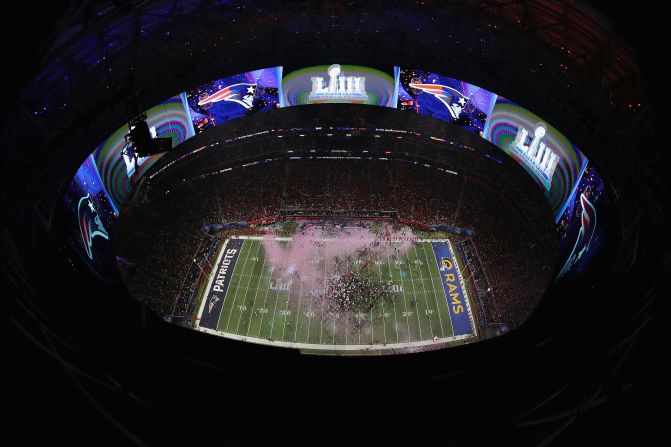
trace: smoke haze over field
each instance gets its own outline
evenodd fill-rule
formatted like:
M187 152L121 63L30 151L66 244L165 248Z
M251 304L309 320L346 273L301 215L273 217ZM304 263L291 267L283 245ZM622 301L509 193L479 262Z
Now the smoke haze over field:
M298 296L312 295L311 308L327 327L332 327L334 334L343 334L347 331L361 330L364 335L367 331L372 334L370 327L373 318L360 318L358 313L347 312L336 304L337 300L325 293L325 287L329 281L337 280L343 272L368 270L370 265L376 261L380 261L386 264L405 254L417 239L409 227L394 229L390 224L383 224L374 230L360 226L348 226L344 227L303 224L289 242L284 238L277 238L275 234L268 234L263 237L262 242L266 262L276 286L299 291ZM383 278L375 275L371 278L372 284L384 285L391 278Z
M293 283L297 280L303 282L302 286L308 290L323 290L327 271L334 271L333 266L320 266L324 259L334 262L338 258L347 270L349 264L359 260L364 263L374 261L378 259L386 261L406 252L417 238L407 226L395 231L390 225L382 224L375 233L369 229L358 226L339 228L328 228L306 225L294 235L291 241L278 240L274 234L269 234L263 237L262 244L268 264L273 266L273 276L281 280Z

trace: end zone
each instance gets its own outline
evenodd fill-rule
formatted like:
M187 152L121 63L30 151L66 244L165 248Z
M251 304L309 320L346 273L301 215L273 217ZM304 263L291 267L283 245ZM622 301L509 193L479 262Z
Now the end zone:
M196 321L196 328L200 327L209 329L216 330L219 320L228 286L233 275L233 271L244 240L240 239L228 239L223 246L220 252L206 288L205 297L202 301Z
M477 329L474 323L470 305L470 301L466 293L465 284L462 276L455 256L450 241L436 241L431 243L433 249L448 305L454 336L467 335L477 336Z

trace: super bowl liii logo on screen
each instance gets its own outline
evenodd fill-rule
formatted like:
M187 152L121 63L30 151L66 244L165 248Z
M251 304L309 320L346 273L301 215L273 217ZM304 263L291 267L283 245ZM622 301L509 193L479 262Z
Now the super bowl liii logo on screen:
M558 155L548 147L542 140L546 136L547 126L545 123L537 123L534 132L531 142L527 144L529 133L524 127L518 125L518 131L514 141L511 144L511 149L524 163L533 168L533 171L542 182L547 190L550 190L553 176L559 161Z
M312 86L310 94L308 98L309 101L325 101L329 100L348 101L366 101L368 98L365 88L365 77L352 76L348 76L343 73L339 64L333 64L327 69L328 81L323 77L311 77Z

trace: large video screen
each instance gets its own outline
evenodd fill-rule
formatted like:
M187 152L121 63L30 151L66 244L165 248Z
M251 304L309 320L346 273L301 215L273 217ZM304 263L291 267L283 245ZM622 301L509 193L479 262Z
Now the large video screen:
M117 217L101 178L92 155L89 155L80 167L70 184L64 198L66 208L75 216L72 226L72 244L75 249L82 257L86 264L96 273L108 278L114 267L114 256L112 244L110 238L114 231Z
M489 91L468 83L442 75L414 69L400 68L397 108L410 111L428 116L460 126L479 134L483 132L489 115L495 104L497 95Z
M126 151L126 142L125 138L129 131L128 125L124 125L107 138L94 152L93 156L105 188L109 194L113 208L117 212L127 200L142 176L163 154L137 158ZM172 137L172 146L174 147L194 135L194 131L188 116L184 93L168 99L147 110L147 123L153 137L165 138Z
M335 63L330 65L323 65L300 68L284 67L281 88L281 107L312 104L335 103L347 103L373 105L387 107L395 107L396 103L398 70L393 66L386 69L340 64Z
M163 154L146 157L136 157L128 149L125 137L129 131L128 125L124 125L103 141L83 162L68 187L64 200L66 208L74 215L73 242L77 252L81 254L86 264L102 277L110 277L115 270L116 262L109 239L114 230L120 209L126 202L144 174ZM182 94L166 100L147 110L147 123L153 137L171 138L173 147L194 135L193 129L186 108L186 96Z
M608 226L609 202L605 184L595 168L590 164L586 168L581 178L557 224L560 240L559 252L564 255L557 278L569 277L577 278L585 271L590 263L601 251Z
M190 113L194 128L198 134L207 128L260 111L270 110L279 107L279 100L278 93L282 72L282 67L272 67L239 74L216 80L210 83L199 86L186 94Z
M587 164L587 160L579 149L572 144L566 137L538 116L513 102L499 96L489 117L483 136L503 150L523 167L543 190L555 217L555 221L559 220Z

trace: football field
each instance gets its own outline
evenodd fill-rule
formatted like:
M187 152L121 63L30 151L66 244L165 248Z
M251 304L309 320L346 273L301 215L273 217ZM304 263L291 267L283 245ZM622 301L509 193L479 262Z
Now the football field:
M458 264L448 240L417 240L405 251L386 250L386 256L356 251L340 257L329 256L327 249L321 250L329 241L315 241L315 250L299 267L273 261L261 236L241 236L228 239L219 253L199 308L196 328L202 331L246 341L316 351L351 353L375 350L397 352L453 343L476 335L471 308ZM368 310L341 308L326 293L330 278L338 277L345 272L358 272L366 275L370 282L384 288L388 293ZM293 238L273 238L281 253L290 251Z

